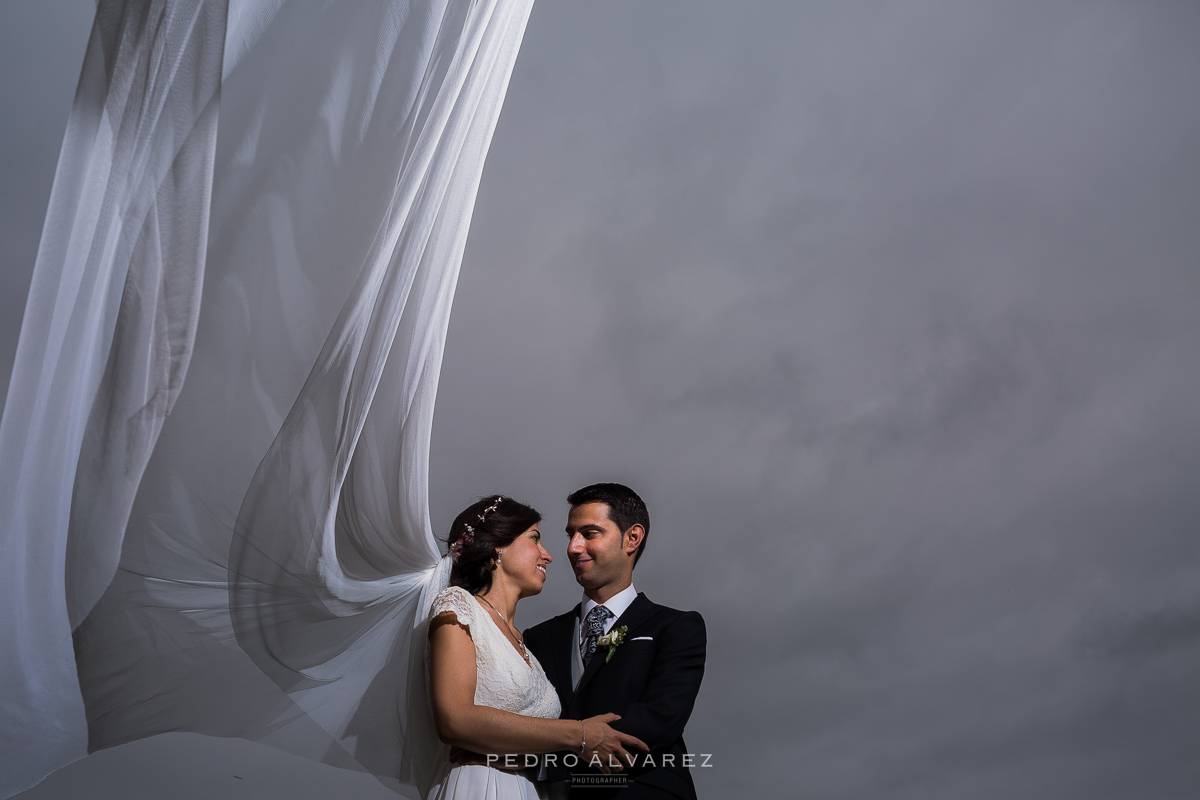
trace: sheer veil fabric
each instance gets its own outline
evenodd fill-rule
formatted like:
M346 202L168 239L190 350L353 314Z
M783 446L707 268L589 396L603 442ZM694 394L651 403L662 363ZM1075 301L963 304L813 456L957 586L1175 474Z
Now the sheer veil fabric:
M423 669L426 611L449 575L428 521L427 465L434 401L450 307L483 165L529 14L531 0L287 3L276 0L121 2L101 0L53 187L0 433L0 493L4 523L0 567L0 798L12 795L87 752L170 730L242 737L426 791L446 754L433 732Z

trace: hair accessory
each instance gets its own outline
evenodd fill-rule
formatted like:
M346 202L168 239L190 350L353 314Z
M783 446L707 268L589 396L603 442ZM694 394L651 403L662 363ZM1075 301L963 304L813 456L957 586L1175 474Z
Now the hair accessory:
M457 562L461 556L464 547L473 543L475 530L473 526L469 524L464 524L464 534L455 542L449 546L449 551L453 557L453 561ZM486 518L487 514L497 509L503 499L503 495L497 495L494 502L478 516L479 522L483 522Z
M483 523L487 514L497 509L503 498L503 495L497 495L494 502L478 516L478 520Z
M465 531L461 538L449 546L449 550L455 562L457 562L461 556L463 547L471 544L474 539L474 529L469 525L464 525Z

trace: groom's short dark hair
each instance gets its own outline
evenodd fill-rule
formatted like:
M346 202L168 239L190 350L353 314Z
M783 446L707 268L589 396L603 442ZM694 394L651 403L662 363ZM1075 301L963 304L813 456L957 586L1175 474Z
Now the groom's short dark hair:
M635 525L641 525L645 534L635 556L635 566L643 552L649 535L650 523L647 507L638 494L628 487L617 483L597 483L579 489L568 495L567 501L573 507L591 503L604 503L608 508L608 517L623 533Z

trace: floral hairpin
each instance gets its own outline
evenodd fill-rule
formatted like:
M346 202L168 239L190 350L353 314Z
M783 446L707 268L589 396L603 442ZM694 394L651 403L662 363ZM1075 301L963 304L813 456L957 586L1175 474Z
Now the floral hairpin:
M478 516L478 520L481 522L485 520L487 514L497 509L500 503L503 498L502 495L497 495L494 502Z
M472 526L468 525L464 525L465 531L463 535L456 541L449 546L449 550L455 562L457 562L461 556L463 547L472 543L474 539L474 530Z
M461 556L464 547L470 545L474 540L474 527L469 524L464 524L464 534L456 541L449 546L449 551L452 556L454 561L457 562ZM478 521L482 523L489 513L497 509L503 498L503 495L497 495L493 503L481 513L478 516Z

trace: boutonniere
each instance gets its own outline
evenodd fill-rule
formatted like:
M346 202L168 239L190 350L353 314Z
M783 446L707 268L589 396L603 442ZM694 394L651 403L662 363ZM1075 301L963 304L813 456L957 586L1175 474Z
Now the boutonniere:
M614 629L607 634L599 637L597 640L597 645L609 648L605 659L605 663L609 662L613 656L617 647L625 641L627 630L627 626L623 625Z

